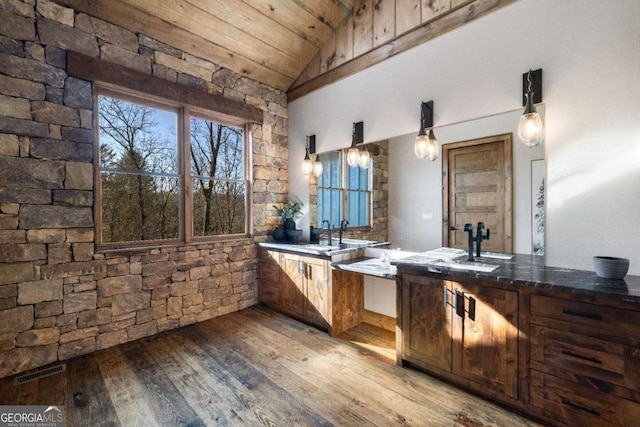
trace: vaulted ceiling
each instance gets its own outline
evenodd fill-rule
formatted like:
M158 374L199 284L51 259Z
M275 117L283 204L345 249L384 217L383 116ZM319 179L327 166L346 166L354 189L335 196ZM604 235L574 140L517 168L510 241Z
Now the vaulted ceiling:
M209 59L220 65L281 90L286 90L302 72L321 47L351 12L352 0L117 0L61 0L57 2L99 18L149 36L201 58Z
M513 0L54 0L59 3L138 33L144 34L196 57L202 58L280 90L287 91L290 100L365 68L468 22Z

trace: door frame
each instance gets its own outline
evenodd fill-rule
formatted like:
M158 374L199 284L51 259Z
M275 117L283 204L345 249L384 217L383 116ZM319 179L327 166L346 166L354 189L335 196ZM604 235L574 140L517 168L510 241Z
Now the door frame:
M513 137L512 133L507 133L457 142L442 145L442 213L443 217L442 232L442 238L443 246L448 247L449 243L449 172L448 168L449 150L491 143L502 142L504 151L505 191L505 210L504 215L505 237L505 252L513 253L513 182L512 159L512 143Z

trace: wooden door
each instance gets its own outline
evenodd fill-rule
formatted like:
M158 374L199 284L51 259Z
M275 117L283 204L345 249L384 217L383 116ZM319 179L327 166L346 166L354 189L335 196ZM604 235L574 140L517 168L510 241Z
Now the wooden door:
M306 284L306 298L305 317L312 323L323 328L328 328L329 309L328 280L328 261L303 256L302 261L304 264L304 273Z
M283 253L281 256L281 264L282 268L281 275L282 293L283 309L287 312L301 316L304 315L305 305L305 294L303 274L304 270L302 261L300 256L296 255Z
M511 133L497 136L443 145L443 246L468 249L468 235L463 230L466 223L472 224L475 232L477 223L484 222L485 228L490 230L490 239L482 242L483 250L512 253L512 138Z
M452 372L453 373L513 398L518 398L518 292L470 284L453 283L454 291L459 290L464 295L465 317L454 315L453 356ZM475 310L471 301L475 301Z
M451 282L421 276L403 275L402 284L402 303L403 353L402 358L424 367L433 366L449 372L451 368L452 344L451 338L452 314L451 306L445 300L450 295Z

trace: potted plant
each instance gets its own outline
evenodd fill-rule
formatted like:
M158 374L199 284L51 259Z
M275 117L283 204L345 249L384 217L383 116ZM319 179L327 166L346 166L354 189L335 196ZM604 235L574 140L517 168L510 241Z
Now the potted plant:
M297 201L291 201L291 200L284 204L280 207L273 205L276 210L278 215L282 217L284 224L284 228L287 230L291 229L295 229L296 226L294 220L297 217L302 215L301 210L304 203Z

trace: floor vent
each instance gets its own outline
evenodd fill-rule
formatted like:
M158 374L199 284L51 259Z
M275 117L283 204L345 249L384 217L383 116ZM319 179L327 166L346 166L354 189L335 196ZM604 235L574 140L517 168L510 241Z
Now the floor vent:
M30 373L21 375L15 378L14 385L19 385L35 380L60 373L66 371L66 364L60 364L49 368L43 369Z

